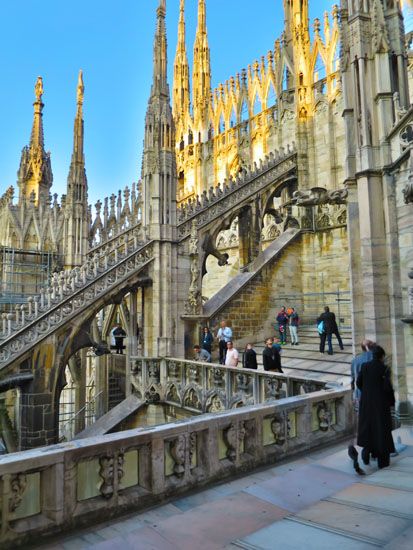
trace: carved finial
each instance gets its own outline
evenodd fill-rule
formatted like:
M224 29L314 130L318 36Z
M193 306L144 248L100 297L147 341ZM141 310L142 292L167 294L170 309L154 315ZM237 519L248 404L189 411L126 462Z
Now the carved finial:
M82 103L83 105L84 97L84 90L83 75L83 71L81 70L80 69L78 77L77 94L77 103L81 105Z
M43 87L43 83L42 78L40 75L37 79L35 86L35 92L36 100L37 102L41 102L43 93L44 93Z

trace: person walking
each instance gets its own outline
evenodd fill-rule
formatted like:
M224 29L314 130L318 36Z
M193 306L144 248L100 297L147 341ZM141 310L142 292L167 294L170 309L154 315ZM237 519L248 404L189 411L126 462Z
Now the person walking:
M353 462L353 466L356 472L360 475L365 475L365 472L360 467L358 460L358 452L355 446L357 438L357 427L359 408L361 394L361 390L356 387L357 378L360 373L362 365L372 360L373 356L371 351L375 344L375 343L368 339L364 339L361 344L362 353L360 353L353 358L351 365L351 388L353 392L353 408L355 416L355 429L356 433L354 441L348 446L348 455Z
M287 342L286 343L287 338L286 331L288 323L288 315L287 315L285 306L282 306L281 310L279 311L277 315L276 320L278 324L278 329L280 336L280 341L281 345L285 345Z
M373 359L366 363L362 364L356 383L361 392L358 428L357 444L363 448L361 455L364 463L369 464L370 456L377 458L379 469L389 466L391 453L395 452L392 430L391 408L395 403L394 391L392 387L390 369L384 364L385 352L381 346L376 346L371 350Z
M247 368L257 370L258 366L257 365L257 359L255 350L253 349L252 344L248 343L246 346L243 356L243 368Z
M228 341L227 344L227 351L225 359L225 366L236 367L237 367L239 360L239 354L238 352L233 345L233 341Z
M116 354L123 354L123 348L124 350L123 341L127 334L126 333L122 327L121 324L118 323L112 332L112 334L115 340L115 346Z
M194 349L195 357L194 356L195 361L199 361L211 363L211 355L207 350L203 349L198 345L194 345Z
M208 327L204 327L203 331L202 348L206 350L210 355L212 352L213 335Z
M221 326L217 333L217 338L219 342L219 360L220 364L225 364L225 360L227 351L227 342L231 341L232 336L232 332L231 328L226 325L226 321L221 321Z
M281 359L279 351L273 346L273 340L270 338L268 338L265 343L265 347L262 354L263 358L263 366L265 371L275 371L280 373L284 373L281 367Z
M353 404L355 412L358 414L359 410L359 406L361 394L361 390L357 388L356 384L358 376L361 370L362 365L372 360L373 356L372 351L371 351L376 344L372 341L367 339L364 339L361 344L361 348L362 352L354 357L351 364L351 388L353 392Z
M324 306L324 311L317 320L318 327L322 321L323 323L323 328L324 332L320 333L320 353L324 353L326 337L328 344L328 354L331 355L333 354L332 340L332 335L335 335L339 344L340 349L343 350L344 348L342 340L338 330L335 314L331 312L328 306Z
M292 308L289 308L290 313L288 313L289 327L291 341L291 345L299 345L298 337L298 333L299 317L296 311L295 312L295 308L291 307Z

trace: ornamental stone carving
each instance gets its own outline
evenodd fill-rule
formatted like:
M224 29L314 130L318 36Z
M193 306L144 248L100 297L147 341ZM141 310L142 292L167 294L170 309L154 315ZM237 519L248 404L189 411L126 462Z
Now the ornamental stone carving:
M188 294L188 299L185 305L185 313L189 315L195 315L200 313L202 308L202 300L200 286L200 279L199 256L198 250L199 242L196 222L193 220L192 225L191 234L189 242L190 268L191 274L191 281Z
M195 431L189 434L181 434L169 443L169 451L174 463L173 472L176 477L180 478L184 476L186 469L190 471L193 467L192 461L197 449L197 435Z
M10 486L9 509L10 512L14 512L19 506L23 498L23 496L27 486L27 479L25 474L18 474L10 477Z
M174 474L178 477L183 477L185 470L185 454L186 446L185 435L182 434L174 440L170 442L170 453L174 462L174 466L173 468Z
M285 442L287 438L286 431L287 433L287 428L286 424L285 415L275 415L271 423L271 429L274 436L275 442L278 445L282 446Z
M328 204L345 204L348 196L348 189L340 189L328 191L326 189L317 187L309 190L298 190L294 192L291 201L292 204L299 206L312 206Z
M331 413L327 404L324 400L323 402L319 403L317 407L317 414L319 429L321 431L328 431L329 428L331 423Z
M243 442L244 442L246 431L244 421L239 423L232 423L228 428L224 430L223 434L225 443L227 447L226 455L229 460L233 462L236 460L237 456L241 454Z
M100 466L99 475L103 480L99 488L102 497L108 499L112 497L114 493L115 476L117 476L117 481L119 486L121 480L124 475L123 467L124 463L124 453L120 453L116 456L111 455L107 456L103 456L99 458L99 462Z
M403 191L404 200L406 204L410 204L413 203L413 147L411 150L410 148L409 165L409 169L408 182L404 188ZM412 134L413 136L413 132L412 130Z

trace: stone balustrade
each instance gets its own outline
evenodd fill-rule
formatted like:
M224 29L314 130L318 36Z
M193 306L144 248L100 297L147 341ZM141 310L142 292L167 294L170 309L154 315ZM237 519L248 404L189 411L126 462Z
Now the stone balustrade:
M349 390L320 390L309 394L283 398L275 402L196 416L186 420L146 429L136 429L8 455L0 457L1 524L0 545L6 549L32 541L34 536L49 534L107 519L131 509L142 509L189 490L265 465L274 464L279 460L334 441L352 432L351 396ZM165 362L160 369L165 372ZM174 362L168 361L169 369ZM148 374L151 365L148 359Z
M141 211L142 200L140 188L140 183L137 184L133 183L131 190L127 185L122 192L120 189L117 194L113 194L109 197L104 198L103 203L100 200L95 203L95 212L89 230L90 245L93 250L100 246L109 242L114 238L128 231L139 224ZM92 220L92 208L89 205L89 220Z
M324 390L328 384L324 382L301 377L269 372L220 365L173 358L139 358L131 357L132 374L131 381L135 392L137 396L149 402L165 402L191 410L197 413L216 412L243 406L256 405L283 398Z
M3 314L0 335L0 369L11 362L30 348L53 332L103 296L124 282L126 278L136 273L153 259L152 243L141 244L136 238L125 243L123 249L115 246L107 250L103 250L92 256L80 267L54 274L49 286L41 291L40 295L29 298L26 311L26 305L17 307L15 314Z
M178 208L178 226L179 236L183 237L190 233L192 221L195 219L198 227L213 220L228 211L242 200L255 194L269 184L273 184L276 179L294 169L296 165L296 150L294 142L292 146L288 145L286 149L282 148L278 151L269 153L264 161L260 160L258 165L255 161L253 167L243 171L234 179L224 180L224 182L203 192L202 196L197 196Z

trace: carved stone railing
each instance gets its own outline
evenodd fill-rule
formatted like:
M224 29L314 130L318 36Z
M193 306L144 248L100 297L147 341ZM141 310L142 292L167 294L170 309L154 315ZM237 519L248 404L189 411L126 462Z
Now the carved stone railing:
M68 443L0 456L1 525L0 546L4 549L34 541L33 537L80 527L124 512L129 509L140 509L157 504L172 494L177 495L207 484L249 471L335 441L353 432L350 390L329 390L287 398L268 404L251 406L213 414L207 414L147 429L136 429Z
M145 239L145 235L140 219L136 224L123 230L118 234L109 238L93 247L88 251L87 256L92 257L96 254L106 253L115 249L116 248L120 249L129 248L139 242L143 242Z
M89 236L91 248L95 249L116 237L126 232L138 225L140 221L140 213L142 202L140 190L140 184L133 183L131 189L127 186L123 191L119 190L117 195L113 194L103 200L103 204L99 199L95 205L95 213L89 229ZM89 205L89 219L92 220L92 207Z
M133 274L136 274L153 259L153 251L152 242L140 244L136 241L131 251L126 245L123 251L115 248L100 254L96 254L81 267L55 274L50 287L42 291L41 295L33 297L28 302L27 311L25 304L16 309L16 314L3 314L0 336L0 369L12 362L39 342L54 332L63 325L74 318L109 292L114 290Z
M292 147L288 146L287 150L267 155L265 162L260 161L259 166L254 162L254 169L248 172L244 171L235 178L214 187L210 187L209 192L204 191L202 196L195 199L178 208L178 234L181 239L189 234L194 220L198 228L209 223L227 213L235 206L254 195L275 181L293 172L296 168L296 154L294 143Z
M216 412L243 406L260 404L279 399L323 390L327 387L325 382L301 377L269 372L220 365L173 358L137 358L131 357L132 376L131 381L135 392L140 398L145 399L149 402L166 402L198 413Z

